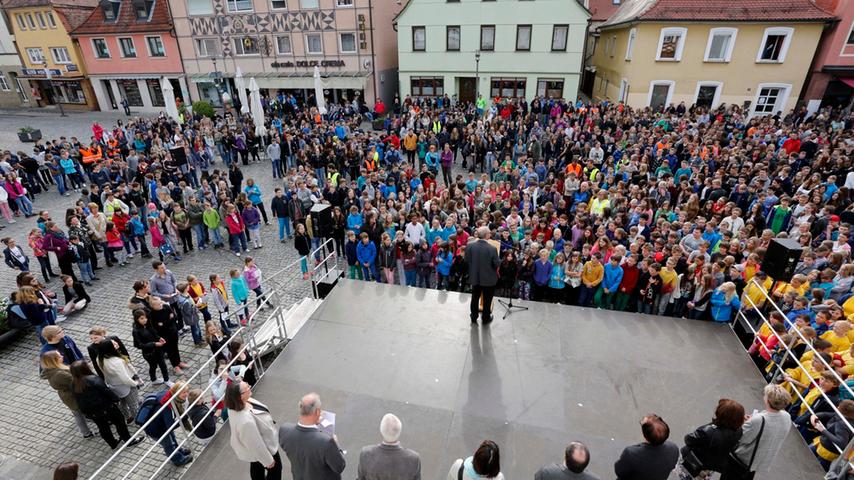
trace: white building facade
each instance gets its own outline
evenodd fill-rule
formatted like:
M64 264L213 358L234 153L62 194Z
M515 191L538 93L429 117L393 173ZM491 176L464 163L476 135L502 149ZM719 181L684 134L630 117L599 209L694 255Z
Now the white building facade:
M411 0L396 20L398 37L399 75L401 96L428 97L448 95L464 102L474 101L479 93L485 98L515 98L531 100L535 96L576 99L580 79L589 11L574 0Z

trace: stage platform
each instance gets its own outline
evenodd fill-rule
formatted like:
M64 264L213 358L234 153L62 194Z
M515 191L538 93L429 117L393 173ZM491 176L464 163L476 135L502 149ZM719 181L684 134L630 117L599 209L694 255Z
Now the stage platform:
M360 447L381 442L378 423L385 412L395 412L403 421L402 445L421 453L422 479L444 480L454 459L471 455L482 439L492 439L500 445L504 477L515 480L530 479L541 465L561 461L565 445L572 440L584 441L592 451L589 470L605 480L614 478L613 465L624 446L642 441L639 422L644 413L657 412L670 424L672 438L681 448L685 433L710 420L719 397L738 399L748 412L761 408L763 380L727 325L529 302L522 303L531 310L514 313L506 320L497 319L489 328L471 327L468 317L470 295L342 280L280 356L257 386L254 396L268 405L279 422L296 422L298 398L311 390L320 393L324 409L337 413L337 434L348 459L343 479L355 479ZM229 445L229 432L226 426L183 477L187 479L248 478L248 465L237 460ZM756 479L816 480L824 475L799 435L793 429L771 472ZM284 455L286 478L292 478Z

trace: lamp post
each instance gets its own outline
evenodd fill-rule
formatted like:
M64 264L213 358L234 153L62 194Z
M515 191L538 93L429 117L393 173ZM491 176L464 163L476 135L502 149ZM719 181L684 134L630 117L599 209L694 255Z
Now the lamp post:
M476 69L476 88L475 103L479 97L479 63L481 56L481 52L478 50L475 51Z
M210 74L213 77L218 99L223 105L223 111L225 112L226 107L225 105L225 101L223 97L223 93L221 78L222 80L222 75L219 71L217 65L217 60L216 56L211 57L214 71Z

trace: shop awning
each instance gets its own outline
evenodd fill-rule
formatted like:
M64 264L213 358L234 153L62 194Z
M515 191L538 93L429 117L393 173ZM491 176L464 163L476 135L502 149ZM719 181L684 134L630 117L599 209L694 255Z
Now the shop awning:
M255 78L259 88L276 89L299 89L306 88L310 89L314 87L314 80L311 72L274 73L270 72L255 73L249 72L243 75L246 79ZM324 87L331 89L365 89L368 73L362 72L334 72L322 76ZM192 74L187 77L194 83L211 83L215 80L209 74ZM233 78L233 73L222 72L223 78Z
M840 78L839 80L846 84L847 85L852 88L854 88L854 78Z

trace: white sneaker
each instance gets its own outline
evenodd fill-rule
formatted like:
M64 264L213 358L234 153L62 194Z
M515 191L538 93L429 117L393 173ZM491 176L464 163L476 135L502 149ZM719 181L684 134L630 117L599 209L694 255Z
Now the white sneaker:
M134 258L134 253L131 253L127 255L128 260L129 259Z
M67 316L63 314L58 314L55 321L58 323L58 322L62 322L66 320L67 318Z

